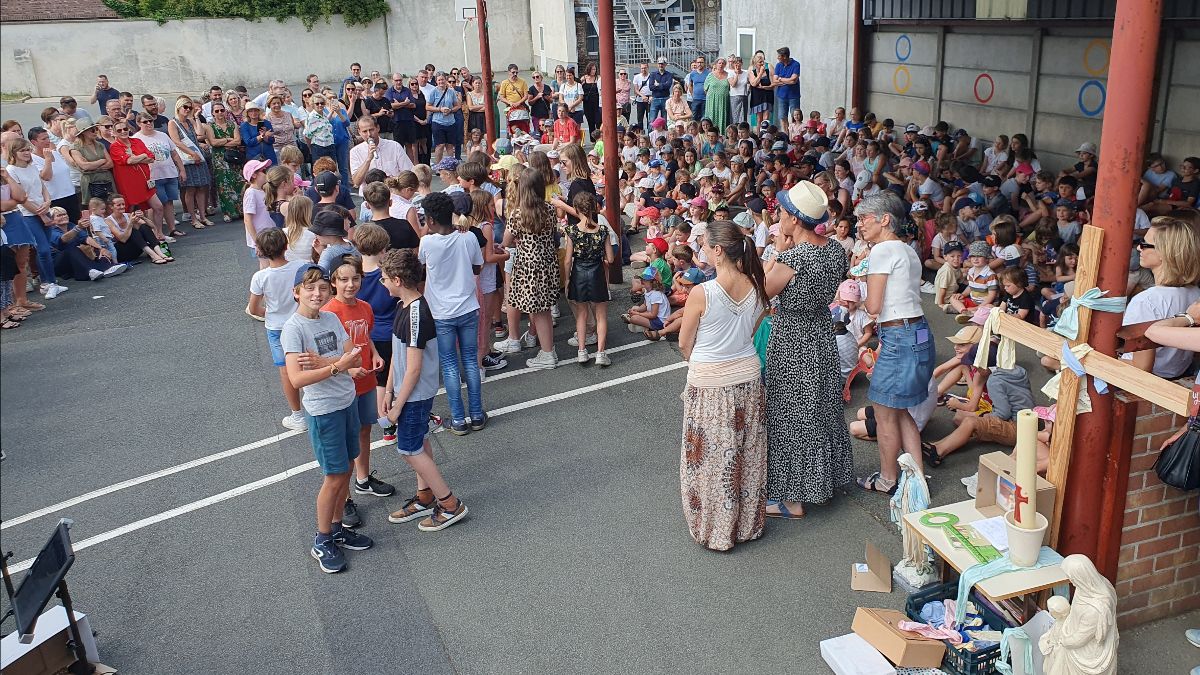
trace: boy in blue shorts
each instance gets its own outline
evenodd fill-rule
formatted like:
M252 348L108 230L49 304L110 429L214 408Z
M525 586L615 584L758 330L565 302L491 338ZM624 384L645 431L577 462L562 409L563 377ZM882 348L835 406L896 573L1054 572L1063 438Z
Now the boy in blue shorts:
M341 513L349 493L351 463L359 453L359 424L354 382L347 370L361 367L362 359L359 348L355 346L336 315L321 310L331 297L330 274L318 265L306 264L295 271L292 289L299 308L282 328L281 341L285 355L287 373L292 385L301 390L310 441L324 477L317 499L317 532L310 552L324 573L334 573L345 570L346 564L342 549L365 550L374 545L371 539L341 525Z
M280 340L283 326L296 311L297 305L292 288L295 271L302 263L288 261L285 257L288 241L283 230L272 228L258 234L255 240L257 256L268 261L268 266L261 269L252 276L247 311L253 315L264 317L266 335L274 366L278 366L282 389L291 413L280 421L284 427L297 431L307 430L307 422L301 407L299 390L292 386L286 370L285 356Z
M433 399L438 392L440 367L437 334L432 313L419 289L422 267L416 253L409 249L395 249L386 253L380 262L383 283L391 295L400 300L393 325L392 364L385 389L385 417L378 421L384 427L397 426L397 450L417 475L417 493L400 509L389 516L389 522L402 523L424 517L417 526L420 531L439 531L457 522L468 514L467 506L454 496L433 459L429 439L429 420Z

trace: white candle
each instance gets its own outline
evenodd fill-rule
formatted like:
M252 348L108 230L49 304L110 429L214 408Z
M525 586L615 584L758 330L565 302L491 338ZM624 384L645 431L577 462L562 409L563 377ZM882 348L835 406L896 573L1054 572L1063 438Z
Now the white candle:
M1016 480L1018 491L1016 498L1016 511L1014 518L1019 526L1025 529L1036 529L1037 445L1037 415L1031 410L1026 409L1017 412Z

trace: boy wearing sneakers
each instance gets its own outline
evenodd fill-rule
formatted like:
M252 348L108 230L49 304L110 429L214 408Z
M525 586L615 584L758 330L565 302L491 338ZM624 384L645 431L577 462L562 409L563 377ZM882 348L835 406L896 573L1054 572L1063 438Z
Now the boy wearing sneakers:
M287 373L293 386L302 391L302 401L308 423L308 433L315 457L325 477L316 500L317 531L310 553L325 574L345 570L346 564L342 549L365 550L374 545L370 538L344 527L341 522L341 511L349 495L351 461L358 456L359 419L355 401L355 385L347 370L362 367L361 349L354 345L336 315L321 310L331 296L330 275L318 265L306 264L297 269L293 281L293 292L299 307L282 329L281 341L285 355Z
M467 515L467 507L454 496L434 461L428 435L432 402L438 391L440 365L438 337L430 307L417 287L421 280L421 264L411 249L396 249L385 254L381 262L382 280L391 295L400 301L393 328L392 366L389 370L384 406L386 415L378 421L383 427L397 427L397 451L413 469L417 476L417 492L401 509L389 515L389 523L403 523L422 518L417 528L422 531L437 531L450 526Z
M291 411L290 415L282 419L281 424L290 430L305 431L308 426L301 404L299 391L292 384L287 372L284 351L281 342L282 329L287 321L296 311L297 305L292 289L295 272L303 263L289 263L285 257L288 242L283 230L272 228L257 234L255 242L258 256L267 261L268 266L258 271L252 276L247 311L256 316L264 317L266 335L274 365L278 367L283 393Z
M949 303L960 315L955 320L963 326L969 323L977 307L990 306L995 302L998 290L998 282L994 271L989 264L992 258L991 246L985 241L981 240L972 243L968 249L970 268L966 274L967 288L966 293L951 295Z

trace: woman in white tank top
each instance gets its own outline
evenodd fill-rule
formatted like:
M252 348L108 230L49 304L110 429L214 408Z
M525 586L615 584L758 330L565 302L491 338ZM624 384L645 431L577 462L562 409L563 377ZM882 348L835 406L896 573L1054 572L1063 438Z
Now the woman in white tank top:
M763 272L753 240L747 237L730 220L709 223L704 239L703 252L717 270L717 277L693 289L686 302L680 335L680 348L689 363L687 383L681 397L684 402L684 423L680 467L682 502L691 535L702 547L722 551L762 536L766 501L766 462L765 395L752 338L766 306Z

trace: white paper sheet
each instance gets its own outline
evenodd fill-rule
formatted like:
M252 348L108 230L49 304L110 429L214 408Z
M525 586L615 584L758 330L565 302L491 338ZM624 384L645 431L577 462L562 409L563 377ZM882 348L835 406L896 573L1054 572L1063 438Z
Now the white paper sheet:
M970 525L974 528L990 542L997 550L1004 551L1008 550L1007 530L1004 515L971 522Z

